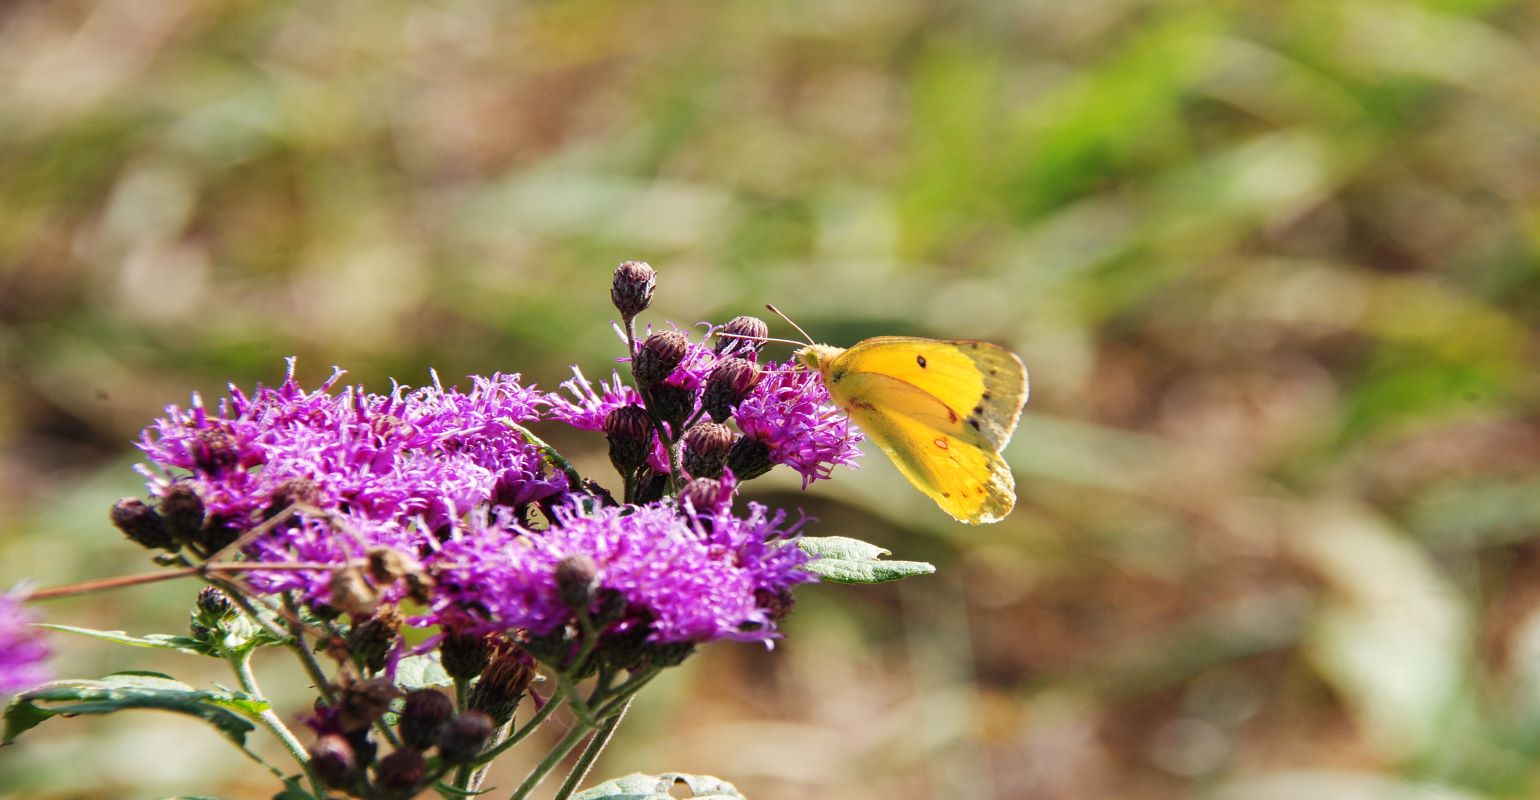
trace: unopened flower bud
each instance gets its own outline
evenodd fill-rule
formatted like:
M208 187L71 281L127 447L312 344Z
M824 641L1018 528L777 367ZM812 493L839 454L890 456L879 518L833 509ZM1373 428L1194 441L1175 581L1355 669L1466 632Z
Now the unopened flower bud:
M397 633L403 620L392 611L386 611L353 624L348 633L346 640L346 646L349 654L363 664L369 672L378 672L384 668L389 654L397 640Z
M554 575L557 589L557 595L568 608L574 611L586 611L592 605L595 591L598 587L598 568L592 557L582 553L577 553L564 558L557 564Z
M491 717L480 711L471 710L458 715L447 724L439 736L438 742L440 757L444 763L452 765L466 764L479 756L496 727Z
M316 505L320 504L320 486L314 481L307 478L293 478L282 481L272 492L268 505L264 510L264 519L271 519L295 504Z
M726 505L731 505L735 483L726 479L698 477L692 480L680 490L677 499L681 507L687 505L699 513L711 513Z
M335 734L319 736L308 748L311 768L327 787L337 789L345 789L356 780L358 765L354 750L345 737Z
M160 502L158 511L165 524L169 537L178 545L193 543L199 539L205 523L205 508L202 500L192 487L184 483L178 483L170 488Z
M782 622L791 612L795 606L795 598L790 589L783 587L775 590L761 588L756 590L755 597L757 605L766 610L771 621L777 623Z
M412 796L427 776L427 764L420 751L408 747L396 750L382 759L376 768L376 784L387 798L406 798Z
M734 443L728 454L727 464L739 481L749 480L765 474L774 466L768 445L754 438L743 436Z
M651 453L654 439L653 421L644 407L633 404L619 407L609 412L604 421L604 428L609 446L610 459L618 472L624 476L644 464Z
M123 498L114 503L110 511L110 519L128 538L145 548L171 550L176 548L159 513L136 498Z
M612 284L611 297L613 303L624 319L628 321L649 307L655 289L656 279L656 271L645 262L635 261L627 261L619 265L615 271Z
M195 605L197 614L203 619L211 623L232 617L236 612L236 607L227 595L219 588L214 586L207 586L200 591L196 598Z
M495 724L500 727L512 718L520 701L527 690L535 675L534 669L525 656L517 651L508 651L496 656L471 691L468 701L468 707L473 710L481 711L490 716Z
M457 681L467 681L481 674L491 662L491 647L487 647L487 637L478 637L468 634L444 634L444 641L439 642L439 659L444 665L444 671Z
M732 430L723 425L711 422L701 422L689 429L683 439L683 468L692 476L698 478L715 478L721 475L735 437Z
M193 458L195 468L206 474L217 476L238 466L240 461L240 454L235 441L226 431L209 427L199 431L188 444L188 448Z
M696 405L696 392L689 388L666 383L657 384L646 390L653 410L657 415L659 420L669 425L670 431L677 434L684 422L694 413Z
M703 407L715 422L721 423L731 416L739 404L762 379L763 371L757 364L742 358L732 357L723 360L712 370L706 382L702 400Z
M720 354L724 351L742 353L757 353L763 345L763 339L769 335L768 325L762 320L756 317L746 315L736 317L727 323L717 332L718 338L714 347L716 353Z
M343 688L339 695L336 721L343 733L355 733L365 730L388 711L391 702L401 695L401 691L387 678L376 678L369 680L357 682Z
M454 714L454 701L442 692L435 689L419 689L407 695L400 715L399 730L403 741L412 748L425 751L435 745L442 731Z
M667 378L683 360L688 351L688 339L684 334L676 331L662 331L650 335L640 343L633 364L633 373L637 383L644 387L655 384Z
M481 674L487 667L490 662L491 652L485 637L465 634L450 633L445 635L439 646L442 664L448 674L457 681L467 681Z

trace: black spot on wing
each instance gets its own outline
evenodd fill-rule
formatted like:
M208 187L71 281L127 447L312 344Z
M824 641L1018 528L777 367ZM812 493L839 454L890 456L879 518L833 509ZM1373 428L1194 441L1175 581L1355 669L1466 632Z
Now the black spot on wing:
M916 355L916 361L919 367L923 369L927 367L927 361L923 355Z

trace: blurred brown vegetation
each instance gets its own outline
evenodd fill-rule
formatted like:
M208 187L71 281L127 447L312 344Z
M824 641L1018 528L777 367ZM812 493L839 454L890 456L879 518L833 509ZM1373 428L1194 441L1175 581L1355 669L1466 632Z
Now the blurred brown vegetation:
M1521 798L1540 792L1540 384L1535 371L1540 281L1540 13L1512 0L1295 0L1272 2L833 0L826 2L189 2L10 2L0 8L0 588L24 578L50 584L148 567L104 522L112 498L139 492L130 440L163 405L279 377L289 353L311 383L339 364L372 388L505 369L552 387L574 362L600 374L617 352L605 288L615 262L645 258L662 273L654 320L722 320L773 300L833 345L884 332L995 339L1021 352L1033 375L1033 398L1009 453L1021 489L1016 513L986 530L953 525L877 456L804 495L785 474L759 482L759 497L819 516L816 533L858 535L941 567L937 576L874 589L811 587L775 652L719 644L656 688L598 769L718 773L755 798ZM54 723L0 756L0 798L270 797L264 775L193 723L148 713ZM192 586L160 586L47 606L50 620L145 632L183 626ZM196 679L230 682L208 666L60 639L62 675L150 665ZM274 660L268 686L297 715L306 703L302 682ZM557 441L598 475L602 441L566 435ZM493 778L506 792L522 769L515 763Z

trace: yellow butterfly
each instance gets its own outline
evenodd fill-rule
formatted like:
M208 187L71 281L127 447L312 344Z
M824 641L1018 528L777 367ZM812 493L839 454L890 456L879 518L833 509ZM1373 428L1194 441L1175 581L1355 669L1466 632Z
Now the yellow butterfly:
M910 483L933 499L949 515L967 524L994 523L1010 513L1015 501L1014 479L1000 452L1011 438L1028 395L1028 377L1022 361L1007 349L987 342L888 336L865 339L847 350L815 343L801 348L794 356L801 366L819 371L832 399L888 456Z

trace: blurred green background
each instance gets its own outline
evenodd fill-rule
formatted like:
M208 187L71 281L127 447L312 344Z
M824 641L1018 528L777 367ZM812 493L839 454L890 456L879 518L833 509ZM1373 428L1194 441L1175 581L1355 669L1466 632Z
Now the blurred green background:
M674 770L720 774L757 800L960 798L1522 798L1540 791L1540 382L1535 373L1540 273L1540 10L1509 0L1197 2L924 0L222 3L20 1L0 5L0 588L24 579L50 584L149 568L104 519L114 497L142 493L130 442L164 404L280 378L289 353L311 385L338 363L371 388L505 370L552 388L575 362L599 376L617 354L606 285L617 261L647 259L661 274L653 321L721 321L775 302L832 345L893 333L993 339L1015 348L1032 370L1032 399L1009 451L1021 498L1009 520L980 530L951 523L877 455L804 494L782 470L750 486L759 498L820 517L814 533L856 535L941 566L938 576L875 588L810 587L775 652L728 644L709 648L644 698L595 774ZM267 776L191 721L144 713L51 723L0 755L0 798L270 797ZM158 585L45 606L49 620L144 632L180 629L194 586ZM61 675L152 667L230 684L214 666L55 637ZM269 689L299 715L307 695L280 657L265 664ZM546 430L588 470L603 475L602 439ZM514 761L493 777L505 795L527 764Z

